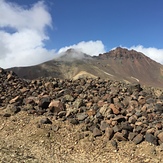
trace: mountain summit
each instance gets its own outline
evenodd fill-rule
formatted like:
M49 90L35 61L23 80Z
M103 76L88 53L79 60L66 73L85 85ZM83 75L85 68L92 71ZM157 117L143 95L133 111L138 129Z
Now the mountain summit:
M34 66L26 67L19 67L11 68L18 76L23 78L32 79L40 77L49 77L49 76L57 78L66 79L74 79L79 78L84 76L89 77L99 77L105 79L109 79L118 80L130 83L137 82L146 85L157 87L163 87L163 65L160 64L152 60L148 57L141 53L134 50L130 50L123 48L119 47L115 49L103 54L99 54L99 56L90 56L78 50L74 49L69 49L61 54L59 58Z
M90 59L92 57L82 52L77 49L69 48L71 49L69 49L64 52L60 53L59 57L56 59L59 61L71 61L84 59L88 59L89 58Z
M129 50L124 48L118 47L116 49L112 50L109 52L102 54L99 55L100 58L107 58L122 59L132 59L130 60L139 59L145 59L152 60L143 54L143 53L135 51L136 50Z

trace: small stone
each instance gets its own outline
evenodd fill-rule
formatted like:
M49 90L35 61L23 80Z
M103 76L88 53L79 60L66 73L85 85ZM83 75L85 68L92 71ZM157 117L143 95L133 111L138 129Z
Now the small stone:
M162 129L162 124L161 123L157 123L156 126L157 129L160 130Z
M93 130L93 136L96 137L98 136L102 136L102 133L96 126Z
M4 112L3 117L10 117L12 115L8 113L5 113Z
M76 115L78 120L81 121L82 121L88 117L88 116L84 111L83 113L79 113Z
M131 116L130 118L129 116L128 122L134 124L135 123L137 119L136 116Z
M162 132L157 135L157 136L162 143L163 143L163 132Z
M119 125L115 125L113 128L113 129L115 133L122 130L122 127Z
M86 112L88 116L94 116L96 113L94 109L91 109Z
M111 143L112 146L116 149L118 149L118 144L116 140L112 140Z
M42 99L40 100L38 105L43 109L47 109L50 103L50 98L46 97L42 97L44 98L40 98Z
M16 96L16 97L10 100L9 103L12 104L18 101L20 97L18 96Z
M23 93L27 91L28 89L26 87L22 87L24 88L20 89L20 92Z
M107 117L107 112L109 108L108 105L109 104L105 104L101 107L100 108L99 112L102 116Z
M75 108L80 108L83 104L83 100L79 98L75 100L73 104Z
M139 122L139 121L135 123L135 125L140 126L144 123L143 122Z
M124 116L120 115L116 116L113 118L113 121L117 121L119 123L127 121L126 120Z
M133 142L136 144L138 144L142 142L143 140L143 135L142 134L138 134L135 138L134 136Z
M64 95L63 99L67 102L73 102L74 100L74 98L70 95L66 94L68 95Z
M130 132L128 136L128 138L131 142L133 139L137 134L133 132Z
M40 123L43 124L52 124L52 122L48 119L50 118L44 118L40 120Z
M122 133L118 132L116 133L115 133L113 138L119 141L127 141L127 140L123 135Z
M51 101L48 107L51 109L49 110L55 113L57 113L63 110L64 110L65 106L64 105L61 101L57 100L52 100L54 101Z
M107 122L103 121L101 121L101 123L100 127L101 131L105 131L108 126L109 128L109 124Z
M98 101L98 107L103 107L104 103L105 104L103 100L99 100L101 101Z
M124 138L128 139L128 135L130 133L128 131L123 129L121 132Z
M117 114L121 113L120 112L116 107L114 104L110 104L109 107L113 112L113 113L117 115Z
M148 98L147 100L146 98L146 103L149 104L154 103L154 99L152 98Z
M154 134L156 130L155 128L151 128L149 129L145 132L152 134Z
M8 80L12 79L12 74L8 74L7 79Z
M59 130L59 126L57 125L53 125L52 128L52 130L56 132L57 131Z
M141 129L142 131L142 126L136 126L134 130L134 132L140 133Z
M122 122L121 125L122 129L129 131L133 131L133 127L127 122Z
M114 134L114 130L112 128L108 127L105 129L105 136L109 139L107 140L111 140Z
M157 145L157 138L153 135L149 133L146 133L145 138L146 141L155 145Z
M74 118L72 119L70 119L70 123L74 125L76 125L80 122L76 119Z
M140 105L144 105L146 101L144 97L143 96L139 96L138 101Z
M96 117L96 118L101 119L103 118L103 115L99 112L97 112Z

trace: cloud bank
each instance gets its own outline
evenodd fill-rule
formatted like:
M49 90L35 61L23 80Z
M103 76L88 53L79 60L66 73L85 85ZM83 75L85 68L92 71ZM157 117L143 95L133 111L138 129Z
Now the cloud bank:
M146 48L141 45L137 45L139 46L133 46L128 49L133 49L137 51L141 52L150 58L154 60L159 63L163 64L163 49L159 49L152 47Z
M11 3L4 0L0 0L0 67L7 68L17 66L25 66L37 64L42 62L54 58L55 50L53 49L49 51L45 47L44 41L48 40L50 38L46 34L46 27L51 27L52 21L51 15L49 13L45 5L42 1L36 3L30 8L24 8L14 3Z
M75 49L82 52L92 56L99 55L100 53L104 53L105 51L105 47L103 43L101 42L103 41L98 40L96 41L90 41L86 42L84 41L80 42L77 44L76 44L69 46L64 47L59 50L58 53L62 53L71 48L74 49Z

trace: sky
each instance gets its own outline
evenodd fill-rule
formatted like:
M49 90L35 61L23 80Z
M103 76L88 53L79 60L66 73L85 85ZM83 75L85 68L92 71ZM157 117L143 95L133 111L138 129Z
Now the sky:
M136 50L143 53L152 59L162 64L163 64L163 12L162 8L163 4L163 0L113 0L115 1L107 0L45 0L47 1L31 0L26 1L20 0L0 0L0 67L5 68L20 66L28 66L38 64L54 58L63 52L70 48L75 48L90 55L97 55L101 53L107 52L117 47L123 47Z

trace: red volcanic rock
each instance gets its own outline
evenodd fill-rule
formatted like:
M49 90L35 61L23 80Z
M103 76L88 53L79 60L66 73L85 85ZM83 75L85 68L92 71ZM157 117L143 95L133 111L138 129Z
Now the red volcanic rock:
M114 104L110 104L109 107L113 112L115 114L119 114L120 112L116 107Z

